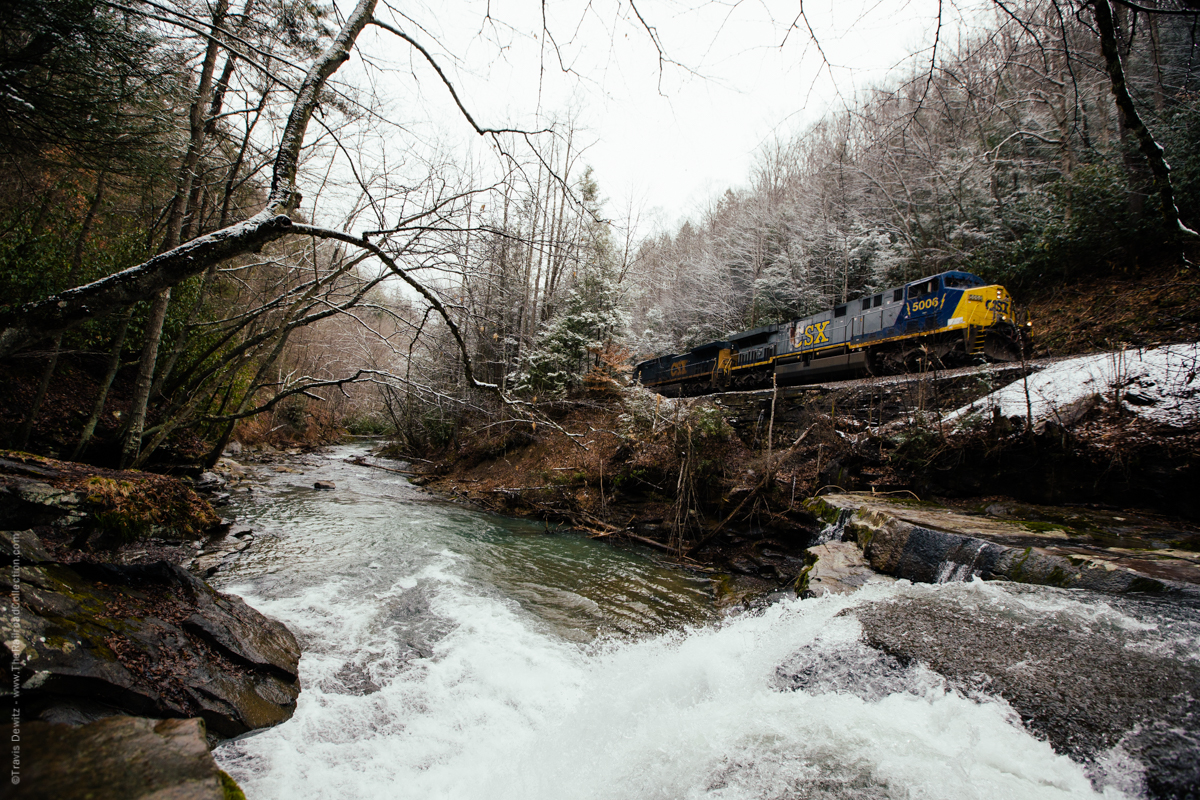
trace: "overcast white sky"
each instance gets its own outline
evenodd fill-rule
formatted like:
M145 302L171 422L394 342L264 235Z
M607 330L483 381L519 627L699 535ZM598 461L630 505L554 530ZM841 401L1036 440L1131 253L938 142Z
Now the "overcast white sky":
M690 215L727 187L744 184L757 148L776 137L786 138L819 119L829 109L851 101L860 88L885 79L936 28L936 3L922 0L876 3L828 1L804 4L829 67L804 27L788 31L800 4L779 2L774 12L762 3L707 7L706 12L660 24L666 50L684 64L695 65L697 76L668 66L659 92L656 85L657 65L644 56L638 69L609 75L606 98L586 116L598 139L591 160L610 197L645 197L649 205L662 208L666 222Z
M582 160L592 166L614 217L630 198L669 227L700 209L727 187L744 185L757 148L774 137L787 138L821 117L830 107L852 102L857 91L905 71L911 53L928 50L937 26L939 0L819 0L802 6L821 49L815 45L795 0L695 4L670 0L639 0L637 10L654 30L668 62L660 65L656 46L629 4L611 0L547 0L543 27L542 5L512 0L470 1L459 4L391 7L397 23L435 53L478 123L486 127L537 128L547 120L573 116L590 145ZM428 66L415 60L409 46L385 34L369 33L361 42L394 105L393 113L414 135L438 140L443 148L481 147ZM957 45L957 23L968 6L944 3L941 48Z

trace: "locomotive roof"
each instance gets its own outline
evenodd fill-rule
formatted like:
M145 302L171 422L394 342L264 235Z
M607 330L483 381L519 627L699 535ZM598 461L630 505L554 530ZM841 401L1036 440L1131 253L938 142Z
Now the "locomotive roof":
M657 362L668 363L691 354L714 349L723 349L731 347L731 343L726 340L720 340L706 343L693 348L683 353L669 354L645 360L635 365L635 368L640 368L646 365L652 364Z
M720 340L702 344L695 347L688 351L689 353L694 352L706 351L714 349L723 349L731 347L731 342L727 340Z
M770 334L776 332L779 328L779 324L771 324L763 326L746 331L739 332L729 335L728 339L730 343L737 342L750 338L764 334Z
M978 286L986 285L986 281L978 276L968 272L957 270L948 270L930 275L908 282L904 286L919 284L934 278L941 278L949 276L961 278L976 281Z

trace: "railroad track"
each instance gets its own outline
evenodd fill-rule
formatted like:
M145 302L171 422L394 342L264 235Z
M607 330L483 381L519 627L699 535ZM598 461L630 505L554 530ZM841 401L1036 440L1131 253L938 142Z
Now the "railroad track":
M1022 371L1036 372L1050 364L1073 356L1056 356L1029 360L1023 364L1012 362L993 363L949 369L881 376L868 376L859 378L813 383L795 386L737 391L721 392L698 396L720 400L726 398L736 400L749 400L757 398L768 398L777 390L779 398L801 397L810 392L874 387L903 386L918 381L936 381L962 378L976 374L986 374L998 377L1008 376L1019 377Z

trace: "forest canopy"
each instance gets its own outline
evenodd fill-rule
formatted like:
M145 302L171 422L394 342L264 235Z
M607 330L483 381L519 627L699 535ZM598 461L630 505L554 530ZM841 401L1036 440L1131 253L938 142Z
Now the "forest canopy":
M621 382L632 361L821 309L880 287L957 267L1026 290L1185 257L1200 221L1195 11L1186 5L997 3L951 46L939 27L933 50L914 55L899 78L872 87L813 125L763 146L747 186L719 193L703 214L668 232L647 233L636 208L614 211L604 181L587 163L588 135L571 114L492 126L458 90L449 55L418 22L376 0L336 9L298 0L16 3L0 18L0 353L17 379L9 444L136 466L191 446L212 462L236 431L393 430L417 450L451 436L462 410ZM438 96L482 146L467 154L437 145L379 89L384 74L419 87L411 97ZM668 69L674 66L653 21L618 2L619 16ZM569 59L543 18L543 65L570 72ZM76 404L61 414L42 410L53 387L75 386ZM408 53L407 73L377 66L380 47Z

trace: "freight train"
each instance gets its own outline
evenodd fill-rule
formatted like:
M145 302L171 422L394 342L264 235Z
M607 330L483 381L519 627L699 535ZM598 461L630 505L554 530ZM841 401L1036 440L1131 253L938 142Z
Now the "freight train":
M947 271L839 305L816 315L742 332L723 340L706 343L681 354L666 355L636 364L634 379L661 394L676 396L767 387L802 383L861 374L886 374L988 359L1007 362L1021 357L1031 325L1018 320L1010 294L1001 285L989 285L977 276L961 271Z

